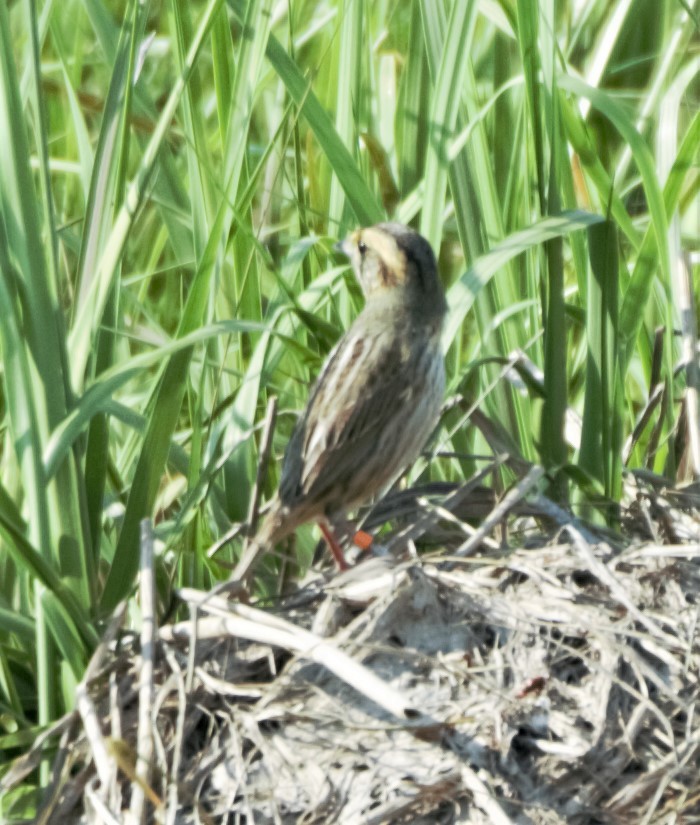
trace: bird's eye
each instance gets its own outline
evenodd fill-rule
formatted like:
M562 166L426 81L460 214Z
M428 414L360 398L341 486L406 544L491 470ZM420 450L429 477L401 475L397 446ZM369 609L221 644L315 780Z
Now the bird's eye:
M367 245L362 241L361 240L358 244L358 251L363 258L367 250Z

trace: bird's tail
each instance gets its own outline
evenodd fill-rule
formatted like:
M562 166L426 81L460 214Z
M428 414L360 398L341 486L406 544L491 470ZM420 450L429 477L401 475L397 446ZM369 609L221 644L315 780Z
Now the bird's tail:
M253 572L261 556L294 529L294 525L290 526L288 509L276 498L258 530L245 549L231 576L232 581L246 581Z

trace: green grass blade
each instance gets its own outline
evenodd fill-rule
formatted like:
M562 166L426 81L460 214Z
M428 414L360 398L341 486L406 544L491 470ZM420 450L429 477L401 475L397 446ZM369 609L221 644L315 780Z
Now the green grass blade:
M337 100L335 122L335 129L338 137L354 159L357 153L357 140L355 113L362 103L363 67L362 59L363 37L363 16L364 4L360 2L342 3L338 37L339 41L337 79ZM342 226L346 195L343 184L336 174L332 177L328 210L328 225L335 228ZM333 159L329 158L332 167L334 167Z
M117 392L140 376L147 374L149 369L184 351L218 336L266 331L267 327L261 323L233 320L219 322L199 328L162 346L132 358L125 363L120 363L100 374L84 394L75 404L69 415L57 426L46 443L43 458L46 477L51 478L75 442L84 431L87 424L94 416L106 413L112 409L112 402Z
M443 348L448 348L459 332L465 317L482 287L513 258L553 238L586 228L603 220L600 216L580 211L563 212L561 216L545 218L530 227L510 235L490 251L475 261L452 287L448 292L449 313L443 334Z
M195 37L188 52L184 71L175 82L142 159L137 173L128 188L125 201L117 216L96 270L95 277L84 302L77 314L70 334L69 345L72 355L71 364L73 383L76 388L82 387L88 362L93 349L96 331L104 309L130 230L145 197L150 180L155 170L157 156L185 88L201 47L222 0L210 0L203 14Z
M112 566L106 582L102 600L103 609L111 611L127 592L137 569L139 527L141 519L149 515L154 503L170 447L170 440L179 416L187 385L187 377L192 351L188 348L172 357L163 373L149 409L148 428L142 445ZM247 19L235 84L235 93L232 108L232 124L228 131L229 141L225 161L226 186L223 200L184 307L178 333L181 337L194 330L205 317L209 301L210 283L221 266L234 213L229 204L235 203L244 159L245 144L238 139L241 132L247 132L252 111L251 88L261 70L262 59L269 35L271 0L251 7L251 18ZM209 22L206 16L200 25L198 36L190 48L189 56L193 61L197 53L200 38L208 28Z
M448 148L453 140L462 89L468 65L476 11L476 2L453 3L441 59L434 85L433 100L430 117L429 145L426 160L424 201L421 216L421 232L435 249L439 249L442 236L444 202L448 179Z
M429 74L426 61L421 18L420 0L412 0L407 49L407 63L400 87L396 134L399 172L399 185L401 194L404 198L417 186L423 175L423 167L428 137Z
M359 222L363 225L370 225L384 219L384 214L375 196L366 184L361 172L348 150L338 135L328 115L311 90L310 82L306 80L296 64L274 36L270 36L267 47L267 58L285 85L290 95L309 124L332 166L337 177ZM238 18L242 19L243 3L239 0L226 0Z
M658 262L665 284L670 283L670 266L668 250L668 223L661 190L657 177L653 157L645 142L623 110L607 93L589 86L577 78L570 76L561 76L558 80L560 87L590 101L592 105L612 122L630 149L641 177L657 242L658 254Z
M642 308L646 306L650 298L653 281L656 274L657 250L657 231L655 226L650 225L643 239L632 274L624 291L620 315L621 345L623 349L622 360L623 376L627 372L643 321ZM683 186L688 179L697 161L698 146L700 146L700 112L696 112L684 136L677 156L664 187L663 195L666 213L670 215L676 210Z
M581 441L578 464L588 475L600 483L607 497L613 500L620 490L619 459L614 460L613 448L620 440L615 436L619 429L616 406L616 387L619 359L619 321L618 310L619 278L618 247L616 227L614 223L606 221L588 228L591 275L587 291L586 330L588 353L586 371L586 386ZM619 471L617 477L613 477L613 466Z

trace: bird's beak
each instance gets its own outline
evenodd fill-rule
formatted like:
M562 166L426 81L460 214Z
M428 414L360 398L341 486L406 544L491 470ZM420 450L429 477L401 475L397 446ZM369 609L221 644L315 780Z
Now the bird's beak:
M337 253L342 254L347 256L347 252L345 246L345 240L340 240L333 245L333 250Z

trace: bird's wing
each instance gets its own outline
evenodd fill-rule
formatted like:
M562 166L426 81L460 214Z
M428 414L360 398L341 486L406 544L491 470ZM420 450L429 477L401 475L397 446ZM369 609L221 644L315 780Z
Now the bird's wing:
M382 460L376 456L380 433L393 426L400 426L401 414L412 402L413 394L420 391L420 369L414 370L407 362L416 356L417 347L409 345L405 336L382 330L371 333L360 326L351 328L331 354L313 389L307 406L288 445L280 485L280 499L293 506L295 502L309 499L321 501L337 495L340 500L350 493L349 486L361 481L363 476L371 474L369 465Z

